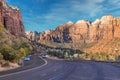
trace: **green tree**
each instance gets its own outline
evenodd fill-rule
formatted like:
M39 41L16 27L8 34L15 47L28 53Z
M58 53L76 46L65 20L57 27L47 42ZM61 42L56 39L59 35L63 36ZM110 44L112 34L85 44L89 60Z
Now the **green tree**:
M10 53L12 52L12 49L9 45L3 44L1 48L0 47L0 51L3 56L5 60L9 60Z
M69 56L68 52L65 52L64 57L66 59L70 58L69 57Z

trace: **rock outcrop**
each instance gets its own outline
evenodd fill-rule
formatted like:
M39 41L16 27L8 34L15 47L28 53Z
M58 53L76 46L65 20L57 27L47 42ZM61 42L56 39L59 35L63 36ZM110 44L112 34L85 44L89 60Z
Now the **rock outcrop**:
M101 18L102 19L97 19L93 22L92 22L85 20L80 20L77 22L76 23L70 22L67 23L59 26L54 30L52 31L48 31L48 33L45 32L40 34L40 43L45 40L58 43L70 43L74 45L74 44L78 45L82 45L91 43L95 43L101 41L101 40L106 41L112 40L112 39L116 38L120 38L120 17L116 18L111 15L106 15ZM75 45L74 47L76 47Z
M38 32L26 31L25 30L25 35L29 40L37 42L39 39L39 33Z
M61 25L54 30L55 31L49 30L48 30L40 34L40 42L45 41L43 40L47 40L50 41L48 40L59 43L63 43L66 42L66 43L71 41L70 34L69 36L70 33L69 32L70 26L71 28L74 23L70 22L67 23L62 25Z
M4 1L6 0L0 0L0 21L4 26L7 30L9 30L12 34L17 35L25 34L24 33L24 26L22 20L22 18L19 8L9 5Z
M85 43L86 41L87 39L88 41L89 35L89 30L90 22L85 20L80 20L74 24L69 30L70 32L70 36L72 40L73 43Z

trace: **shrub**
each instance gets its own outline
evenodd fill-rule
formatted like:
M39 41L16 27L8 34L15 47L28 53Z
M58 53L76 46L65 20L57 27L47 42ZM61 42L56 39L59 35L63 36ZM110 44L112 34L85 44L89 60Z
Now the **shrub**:
M80 59L80 54L76 53L73 55L74 59L78 59L76 60Z
M69 56L68 52L65 52L64 54L64 58L67 59L69 58Z
M28 43L24 42L23 42L20 47L24 48L28 47L27 48L29 47Z
M102 61L113 60L114 61L118 59L118 55L114 54L111 54L102 52L100 53L88 53L90 54L86 53L80 54L80 58L87 60L97 60Z
M1 54L2 54L4 59L7 60L9 60L10 53L12 52L12 48L9 46L5 44L4 43L0 49Z
M19 54L23 54L21 55L26 56L26 52L24 48L20 48L19 50Z

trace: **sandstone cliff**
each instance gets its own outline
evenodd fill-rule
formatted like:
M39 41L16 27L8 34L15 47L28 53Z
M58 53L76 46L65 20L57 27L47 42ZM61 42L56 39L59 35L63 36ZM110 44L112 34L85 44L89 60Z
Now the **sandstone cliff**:
M82 47L87 47L85 46L89 47L88 46L90 47L96 44L97 43L99 43L101 41L109 41L114 39L115 38L120 38L120 17L116 18L111 15L106 15L101 18L102 19L97 19L93 22L87 21L89 20L80 20L75 23L71 22L69 22L65 24L58 26L55 30L51 31L47 31L47 33L45 32L40 34L40 43L44 43L45 44L44 40L45 41L53 42L58 43L60 43L64 45L66 43L71 44L70 47L70 48L72 47L80 49ZM91 46L89 46L90 44Z
M6 0L0 0L0 23L2 23L6 29L10 31L11 33L15 35L19 35L24 34L24 26L22 20L22 18L19 8L9 5L4 1Z

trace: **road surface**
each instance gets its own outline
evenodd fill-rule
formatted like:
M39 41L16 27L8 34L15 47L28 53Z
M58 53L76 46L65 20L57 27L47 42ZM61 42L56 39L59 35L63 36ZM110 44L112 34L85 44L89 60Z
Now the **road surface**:
M41 60L39 60L38 59L37 64L33 64L35 65L33 66L38 68L30 69L34 67L28 68L30 70L25 69L23 72L7 75L6 75L5 71L4 74L2 73L0 73L0 80L120 80L120 66L104 63L98 62L80 62L70 61L58 60L46 59L47 61L47 63ZM43 65L42 67L40 66ZM36 57L35 59L37 59Z

